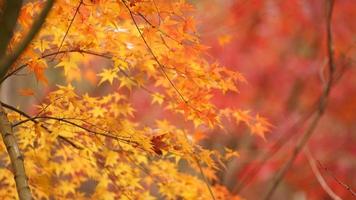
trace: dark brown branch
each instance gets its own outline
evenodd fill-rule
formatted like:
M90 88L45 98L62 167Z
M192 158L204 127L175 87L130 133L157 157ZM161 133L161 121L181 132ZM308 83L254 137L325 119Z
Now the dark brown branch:
M274 192L277 188L279 184L284 177L284 176L292 165L294 161L297 157L314 132L320 120L324 113L326 108L329 95L333 83L333 79L335 68L333 50L332 36L331 27L331 23L333 8L334 0L327 0L327 18L326 22L327 44L327 48L328 64L329 74L328 81L325 86L322 94L320 100L317 112L306 130L302 136L301 140L296 145L291 156L276 176L271 188L268 191L264 199L267 200L271 199Z
M28 33L15 49L13 53L8 55L9 56L2 57L2 58L0 62L0 78L2 79L8 72L11 66L26 48L30 43L37 33L38 33L46 18L53 5L54 0L48 0L43 9L36 20L35 19L34 23Z
M69 139L63 136L59 135L58 134L57 138L62 140L70 145L76 149L81 150L85 149L84 148L78 145Z
M1 102L1 106L8 109L13 111L27 118L26 120L21 121L21 123L18 123L11 126L14 127L15 127L19 125L28 121L31 121L36 124L40 123L36 120L36 119L32 117L28 114L8 104ZM62 136L58 136L58 137L72 146L78 149L82 149L82 148L71 141L67 138ZM51 133L52 131L47 127L43 124L41 124L41 127L45 129L47 132Z
M1 102L1 104L3 107L16 112L21 115L26 117L27 118L31 118L31 116L24 112L12 106L5 103ZM33 120L31 121L35 122L37 121Z
M42 57L37 58L37 60L43 59L48 57L55 56L59 54L73 53L74 52L83 54L92 55L100 57L107 59L111 59L116 56L111 55L107 55L96 52L95 52L88 50L76 49L72 49L70 50L66 50L49 53L41 56ZM12 76L23 69L28 66L28 63L25 63L6 75L5 77L0 80L0 84L8 78ZM137 80L136 80L131 77L123 70L119 66L120 73L121 73L132 81L138 84ZM184 102L197 113L198 113L198 117L201 112L201 111L195 108L187 101ZM154 92L142 85L140 85L141 88L147 92L154 95Z
M103 132L98 132L81 125L78 124L72 121L71 122L69 118L62 118L51 116L36 116L32 117L26 113L12 106L2 102L1 101L0 105L6 108L18 113L23 116L27 118L27 119L20 121L13 125L12 126L13 128L29 121L31 121L36 124L39 123L38 119L47 119L59 121L74 126L94 135L98 135L113 139L130 144L138 145L139 144L135 141L114 135L109 133ZM49 132L52 132L45 125L41 124L41 127L45 129ZM68 139L66 138L60 138L63 139Z
M5 57L6 51L8 47L8 45L13 35L13 31L15 27L17 20L22 4L22 0L11 0L13 1L8 1L4 2L4 7L5 7L4 11L1 16L0 21L0 58L1 58Z
M81 129L89 133L91 133L95 135L98 135L103 136L108 138L113 139L130 144L138 145L138 143L134 141L117 136L109 133L99 132L93 130L69 120L68 118L62 118L51 116L36 116L31 118L17 123L16 125L19 125L25 122L34 120L39 119L45 119L54 120L68 124Z
M198 166L200 173L207 187L211 197L212 197L213 200L216 200L215 196L212 190L209 182L205 174L204 173L204 172L199 159L194 153L193 156L193 157Z
M111 56L106 56L108 55L101 54L94 52L78 49L71 49L73 50L59 51L58 51L50 53L43 55L36 60L38 60L53 56L60 54L70 53L75 52L85 54L93 55L105 58L107 59L111 59L113 57ZM23 69L28 66L28 63L25 63L14 70L10 72L0 80L0 84L5 81L5 80Z
M152 0L156 10L158 16L159 26L162 20L162 16L161 18L160 12L156 3L155 0Z

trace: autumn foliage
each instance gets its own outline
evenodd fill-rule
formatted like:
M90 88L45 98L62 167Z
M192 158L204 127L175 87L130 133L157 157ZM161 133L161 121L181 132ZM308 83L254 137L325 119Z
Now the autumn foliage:
M35 199L154 199L152 198L185 199L236 198L217 182L216 173L224 168L225 162L236 157L238 153L228 148L221 150L205 149L197 143L206 130L223 129L222 118L229 118L236 123L241 121L249 127L252 133L263 136L270 126L268 122L259 116L254 117L247 111L232 108L218 109L211 101L215 91L228 92L237 92L239 84L246 81L240 73L229 69L208 58L207 46L201 44L196 28L196 22L192 15L195 7L183 1L56 1L50 11L38 33L28 46L14 62L4 76L3 81L20 73L27 73L34 76L38 85L44 88L42 92L30 87L21 88L17 92L20 98L36 98L37 102L27 114L15 105L3 104L23 158L30 191ZM43 12L51 1L27 1L21 6L16 26L4 56L11 56L12 52L35 27L36 20L45 19L39 13ZM10 159L2 145L1 198L16 198L17 194L14 180L10 178L12 173ZM152 118L148 121L139 120L141 110L133 105L137 91L142 91L146 94L137 97L151 100L150 105L170 115L162 118ZM27 199L30 194L26 187L17 185L20 198ZM5 1L4 12L16 6ZM17 144L4 141L8 151ZM84 92L80 91L84 84L89 84L91 88ZM16 180L16 184L26 184L26 178ZM180 123L174 123L173 116L180 117ZM18 156L11 162L22 162ZM56 75L47 74L51 70L55 70ZM7 16L3 16L3 21L10 20ZM16 173L25 171L14 168Z
M10 1L0 0L0 24L11 31L0 30L0 76L2 91L12 89L11 94L4 95L0 107L0 128L3 140L0 146L0 199L7 199L175 199L254 199L271 198L275 190L260 189L267 179L258 175L264 167L269 169L267 177L279 168L286 169L272 185L278 186L284 177L291 185L306 191L310 189L297 181L287 173L291 166L304 167L305 163L296 158L300 154L307 155L315 173L316 161L307 147L308 152L303 150L314 131L319 122L325 131L334 118L321 121L323 114L341 119L340 126L345 129L354 122L355 117L343 108L330 114L326 103L330 96L346 102L343 95L347 87L339 89L339 94L331 93L332 89L352 65L346 53L347 43L352 35L348 29L339 28L344 40L334 40L331 29L334 1L330 0L319 4L310 4L310 9L318 10L317 16L321 15L319 26L304 32L302 26L313 27L310 16L304 13L280 11L281 21L272 19L264 24L262 10L269 8L267 1L218 3L211 0L196 2L180 0L84 0ZM290 148L293 156L281 156L269 163L270 158L290 139L297 128L305 140ZM262 148L267 153L261 162L247 163L248 159L258 161L250 147ZM294 6L295 1L290 1L270 7L283 10ZM254 181L252 192L242 193L242 189ZM348 4L346 0L337 5L335 9L346 9ZM296 32L289 24L293 22L299 22L300 30ZM352 196L352 192L338 188L344 196ZM315 32L320 29L322 37L319 41ZM297 56L288 58L288 49ZM260 190L266 193L257 195L252 193ZM352 83L343 84L354 89ZM270 48L269 55L262 50ZM315 199L323 195L310 195ZM321 140L332 140L331 136ZM312 191L323 191L320 187ZM334 187L341 187L341 181ZM301 44L295 49L294 43ZM205 15L208 10L213 15ZM287 108L280 108L285 103Z

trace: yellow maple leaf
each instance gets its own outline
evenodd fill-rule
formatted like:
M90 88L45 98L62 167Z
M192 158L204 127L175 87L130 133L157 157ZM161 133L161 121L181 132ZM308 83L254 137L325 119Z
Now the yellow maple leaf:
M132 88L132 87L136 85L136 83L128 77L124 76L120 76L122 77L119 77L120 82L120 86L119 86L120 88L125 87L127 87L130 91Z
M93 107L95 108L91 110L90 113L92 113L94 117L104 117L105 110L103 108L99 107L95 106L97 107Z
M34 48L39 49L42 54L46 49L50 49L49 43L50 44L47 40L40 39L42 40L36 40L34 43Z
M75 185L74 183L69 181L64 180L62 181L58 184L57 183L56 190L59 192L66 195L67 194L71 193L74 194L75 192Z
M60 62L54 67L63 67L64 71L64 74L67 81L70 82L74 80L81 80L79 79L81 78L80 71L76 62L74 61L76 60L72 58L72 55L71 57L67 57L63 58L61 62Z
M123 70L128 70L129 66L128 63L123 60L116 57L115 58L114 56L112 60L114 61L114 66L122 69Z
M98 76L102 77L99 83L99 85L106 81L107 81L111 84L112 84L114 79L117 78L117 70L115 69L104 69L103 72L99 73Z
M156 92L156 93L151 94L152 98L153 98L152 100L152 104L157 103L160 105L162 104L164 100L164 96L159 93Z

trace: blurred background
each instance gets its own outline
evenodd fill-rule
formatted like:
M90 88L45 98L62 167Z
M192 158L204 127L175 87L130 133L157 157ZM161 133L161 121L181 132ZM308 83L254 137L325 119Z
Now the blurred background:
M244 133L248 130L242 126L230 125L228 134L213 132L210 138L203 142L208 146L228 145L240 151L241 157L230 164L228 170L220 177L229 189L248 199L260 199L270 186L277 172L290 156L293 149L308 123L308 118L323 89L322 75L327 66L326 31L326 1L280 0L206 0L204 1L193 1L198 9L197 19L200 32L204 43L211 47L210 52L213 58L232 69L238 70L246 77L248 84L240 85L240 94L217 95L216 102L221 108L228 106L236 106L252 110L269 119L274 127L264 140ZM318 171L329 187L342 199L356 199L355 195L346 188L356 188L356 71L355 67L356 51L356 24L354 20L356 16L356 2L352 0L335 0L332 22L332 32L334 41L335 61L337 69L342 76L335 84L330 96L327 109L307 146L311 152L308 157L302 152L276 191L274 199L331 199L316 178ZM313 162L317 170L312 171Z

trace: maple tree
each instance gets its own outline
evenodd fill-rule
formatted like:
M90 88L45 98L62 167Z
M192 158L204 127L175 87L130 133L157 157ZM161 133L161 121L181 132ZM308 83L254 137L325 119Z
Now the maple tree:
M223 120L229 120L235 123L243 122L252 133L262 137L271 126L264 118L249 111L233 107L218 108L212 100L218 90L222 94L238 92L239 84L245 82L244 77L238 72L216 62L208 53L208 47L202 44L196 26L193 6L183 0L136 0L126 1L90 0L68 1L63 0L31 1L12 0L1 1L0 36L0 79L2 85L11 79L24 79L17 74L25 72L27 76L35 76L37 84L44 88L42 93L28 86L21 88L16 94L20 97L37 99L37 105L26 111L3 101L0 107L0 130L2 134L0 178L0 198L5 199L144 199L164 198L169 199L241 199L236 195L231 194L219 181L216 174L225 168L225 163L239 155L235 150L226 147L220 150L205 148L198 143L209 130L224 130ZM143 116L136 102L138 98L150 99L150 105L163 113L161 118L139 119ZM82 90L83 85L91 85L91 89L86 92ZM54 76L45 72L56 70ZM145 93L135 97L140 92Z

